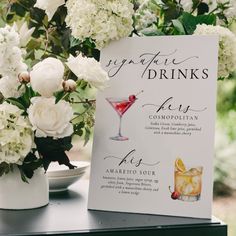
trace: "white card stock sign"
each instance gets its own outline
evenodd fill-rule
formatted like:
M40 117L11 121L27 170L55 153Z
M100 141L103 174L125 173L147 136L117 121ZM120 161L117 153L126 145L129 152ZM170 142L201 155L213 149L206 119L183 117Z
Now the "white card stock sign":
M101 61L103 68L107 71L110 78L109 87L97 95L96 117L89 193L88 209L124 212L156 214L202 218L211 218L211 207L213 187L213 166L216 95L218 51L218 39L214 36L166 36L164 37L143 37L127 38L113 43L101 51Z

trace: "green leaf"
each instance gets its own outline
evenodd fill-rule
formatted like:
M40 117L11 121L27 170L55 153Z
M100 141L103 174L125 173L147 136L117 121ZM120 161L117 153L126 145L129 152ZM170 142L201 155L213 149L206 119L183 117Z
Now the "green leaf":
M65 151L66 151L70 150L72 146L71 143L71 136L67 136L69 137L66 137L58 139L53 139L52 137L42 138L35 138L35 142L37 146L37 148L41 150L41 152L52 152L60 150Z
M162 2L166 5L162 7L162 10L164 14L164 22L166 23L170 22L174 19L177 19L180 15L182 13L182 9L181 9L180 5L178 5L176 1L170 0L162 0Z
M198 5L197 12L197 14L200 15L202 15L209 12L209 7L206 3L202 2Z
M27 103L30 104L30 99L34 97L35 96L36 96L35 92L33 91L32 87L26 85L25 87L25 91L24 95L23 95Z
M90 138L91 133L89 129L87 128L85 128L85 135L84 140L85 138L84 145L85 146L87 144Z
M174 27L180 34L185 35L186 33L184 27L180 21L178 20L172 20L172 22L174 26Z
M65 152L70 150L72 146L71 141L71 136L59 139L54 139L51 137L43 138L39 138L35 137L35 142L37 146L38 151L43 158L43 165L45 169L46 171L48 167L50 163L50 162L55 161L59 162L59 164L64 164L68 166L70 165L69 159Z
M56 103L57 104L60 100L65 99L63 100L67 100L70 95L70 93L64 91L60 91L55 94L56 98L55 104Z
M27 45L27 49L28 51L38 49L40 49L41 45L41 42L39 40L35 39L31 39L29 43Z
M83 134L83 129L85 125L85 124L83 121L77 124L74 124L73 126L74 130L74 134L80 136L84 135Z
M71 32L70 29L66 29L63 33L62 37L61 38L61 43L65 50L67 50L71 47L70 36Z
M185 12L184 12L181 17L178 18L178 19L182 24L184 28L187 33L187 34L192 35L195 30L197 25L200 24L215 25L216 23L216 16L213 14L208 15L204 15L194 16L189 13Z
M73 37L71 37L70 40L70 48L72 48L79 45L80 43L81 45L81 41L80 40Z
M11 11L15 12L16 14L17 15L21 17L24 17L28 9L21 4L16 2L17 3L12 4L11 9Z
M208 15L202 15L196 16L197 22L197 24L204 24L204 23L208 25L216 25L216 15L214 14L210 14Z
M77 135L81 137L83 134L83 130L81 129L76 130L78 129L74 130L74 135Z
M7 173L7 171L9 167L7 163L3 162L0 164L0 177Z
M22 181L26 183L29 183L21 167L21 166L18 165L18 168L20 172Z
M196 9L198 6L202 1L203 0L192 0L193 4L192 9Z
M8 98L5 100L13 105L17 106L19 109L25 110L25 107L19 99L15 98Z
M163 32L157 29L153 29L147 28L143 30L142 29L141 33L146 36L161 36L165 35Z

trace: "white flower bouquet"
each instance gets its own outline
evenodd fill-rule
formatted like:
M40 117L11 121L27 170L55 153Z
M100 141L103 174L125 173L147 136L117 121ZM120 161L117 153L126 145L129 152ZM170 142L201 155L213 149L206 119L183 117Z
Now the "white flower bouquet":
M70 150L72 146L72 136L83 134L83 129L87 129L84 122L79 119L81 114L72 108L74 104L82 104L85 110L89 114L88 110L94 108L94 100L84 99L80 97L81 93L79 89L81 86L90 88L95 87L99 89L106 87L106 83L109 79L107 74L101 67L99 62L92 58L88 58L82 55L74 56L70 55L67 60L62 60L52 57L47 57L38 62L30 69L24 61L24 48L21 47L20 35L14 27L6 26L0 29L1 66L0 71L1 76L0 83L0 90L2 97L2 101L0 105L0 176L14 170L14 165L18 166L23 181L27 182L27 178L31 178L35 170L42 165L46 171L51 161L56 161L60 164L64 164L71 168L76 168L70 162L65 152ZM69 73L73 74L73 80Z

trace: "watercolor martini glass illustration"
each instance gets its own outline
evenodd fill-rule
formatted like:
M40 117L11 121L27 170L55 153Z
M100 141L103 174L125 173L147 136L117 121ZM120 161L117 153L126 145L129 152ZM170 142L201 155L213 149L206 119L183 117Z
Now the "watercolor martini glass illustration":
M112 137L110 137L111 140L120 141L125 141L129 139L129 138L122 135L121 132L122 118L123 116L127 111L135 102L137 100L137 96L141 93L144 91L142 91L135 95L131 95L127 98L112 97L106 98L106 99L110 105L111 105L118 115L119 117L119 126L118 133L116 136Z
M200 199L202 186L202 175L203 167L193 167L195 168L186 169L186 168L182 160L183 159L177 158L175 162L175 178L174 176L175 182L175 189L171 197L174 199L176 199L184 201L188 201L192 202L193 201L197 201Z

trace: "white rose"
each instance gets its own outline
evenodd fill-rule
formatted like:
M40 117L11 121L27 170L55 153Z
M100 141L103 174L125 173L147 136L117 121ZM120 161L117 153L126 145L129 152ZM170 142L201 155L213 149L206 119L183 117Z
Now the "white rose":
M103 89L107 87L107 83L109 79L107 72L103 70L99 62L97 62L94 58L90 58L84 57L81 55L76 56L78 57L73 57L71 54L66 64L69 68L78 78L79 79L83 79L88 82L91 86L93 86L98 89Z
M41 97L36 97L31 99L32 105L28 108L29 119L33 127L33 130L37 130L36 131L35 137L52 137L56 139L59 138L63 138L69 136L73 133L73 126L70 122L73 116L73 111L69 103L65 101L59 101L56 105L54 97L49 98Z
M48 17L49 22L50 21L57 10L59 6L63 5L64 3L65 5L65 0L37 0L36 4L33 6L39 8L43 10L45 10L46 13Z
M30 79L31 85L34 91L38 92L41 95L45 97L50 97L54 94L53 93L62 89L62 82L64 74L64 67L63 63L59 60L54 58L49 57L49 58L43 60L35 65L30 73Z

